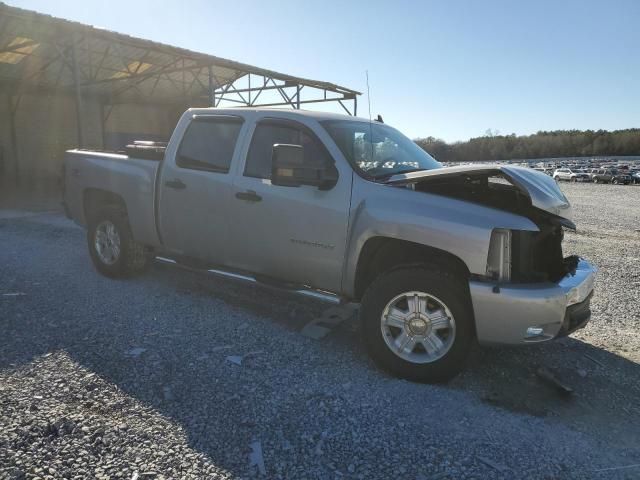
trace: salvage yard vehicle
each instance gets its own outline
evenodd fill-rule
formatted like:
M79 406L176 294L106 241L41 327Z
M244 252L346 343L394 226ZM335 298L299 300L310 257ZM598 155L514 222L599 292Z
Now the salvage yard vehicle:
M472 343L518 345L540 343L572 332L588 323L596 269L581 257L562 257L563 229L574 229L569 202L551 177L526 167L481 165L445 168L406 136L382 122L324 113L270 109L239 108L235 109L191 109L183 114L167 146L143 143L129 147L127 154L80 150L65 153L65 207L69 216L87 228L88 249L96 269L108 277L126 277L141 271L157 255L281 287L333 294L342 301L359 303L364 343L378 365L399 376L418 381L447 381L462 369Z
M621 184L628 185L632 180L630 175L615 169L598 169L592 176L594 183L604 183Z
M579 182L584 182L591 181L591 177L588 173L578 170L573 170L569 168L560 168L555 170L553 174L553 179L557 181L564 180L562 181Z

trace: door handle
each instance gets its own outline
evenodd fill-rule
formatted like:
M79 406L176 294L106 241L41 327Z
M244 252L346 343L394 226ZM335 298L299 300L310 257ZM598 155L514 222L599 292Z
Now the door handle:
M262 200L262 197L258 195L255 191L249 190L248 190L244 192L237 192L235 195L236 198L243 200L254 202L258 202Z
M165 186L175 189L184 189L186 188L186 184L185 184L179 179L173 179L175 180L171 180L165 181Z

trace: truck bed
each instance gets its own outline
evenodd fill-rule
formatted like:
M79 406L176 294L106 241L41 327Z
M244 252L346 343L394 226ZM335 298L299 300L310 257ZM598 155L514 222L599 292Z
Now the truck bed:
M155 222L155 186L160 164L157 158L139 158L120 153L73 149L65 152L65 203L69 216L82 225L86 225L87 221L84 210L85 200L92 191L108 191L121 197L128 210L128 214L134 237L143 244L155 246L160 244Z

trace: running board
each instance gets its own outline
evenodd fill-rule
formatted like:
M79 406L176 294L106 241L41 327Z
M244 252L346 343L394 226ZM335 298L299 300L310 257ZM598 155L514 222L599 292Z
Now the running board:
M266 287L273 288L283 291L290 292L338 305L347 302L337 295L304 287L294 287L289 284L270 279L265 281L250 275L237 273L219 269L206 268L196 268L190 265L185 265L180 262L170 258L160 256L156 256L155 259L161 262L166 263L173 264L193 270L201 271L213 274L219 276L261 285Z

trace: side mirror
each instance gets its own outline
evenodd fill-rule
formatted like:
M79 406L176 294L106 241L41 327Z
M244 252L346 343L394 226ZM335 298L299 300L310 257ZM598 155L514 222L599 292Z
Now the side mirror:
M296 187L303 185L308 185L315 186L322 190L328 190L334 187L338 179L338 172L334 165L315 165L304 162L304 147L300 145L284 144L274 144L272 154L272 170L271 183L274 185Z

